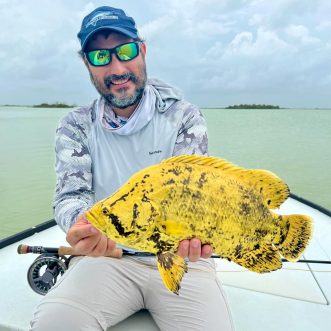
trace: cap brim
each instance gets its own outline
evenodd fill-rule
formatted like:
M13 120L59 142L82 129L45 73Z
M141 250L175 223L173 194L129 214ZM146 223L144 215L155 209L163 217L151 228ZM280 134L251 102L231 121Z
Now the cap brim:
M138 35L127 30L119 27L99 27L87 35L81 47L82 50L84 51L86 44L92 35L101 30L112 30L123 34L129 37L134 39L138 38Z

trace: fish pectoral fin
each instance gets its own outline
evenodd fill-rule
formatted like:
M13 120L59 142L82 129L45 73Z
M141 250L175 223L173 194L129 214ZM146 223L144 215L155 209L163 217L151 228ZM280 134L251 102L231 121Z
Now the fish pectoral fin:
M282 264L281 257L276 248L270 243L264 243L260 244L256 244L253 248L242 253L239 258L238 256L230 260L242 266L251 271L258 273L264 273L274 271L281 268Z
M170 252L163 253L157 254L157 266L164 284L168 290L178 295L178 292L180 288L180 284L182 279L184 275L187 271L187 265L184 259L178 255L174 253Z

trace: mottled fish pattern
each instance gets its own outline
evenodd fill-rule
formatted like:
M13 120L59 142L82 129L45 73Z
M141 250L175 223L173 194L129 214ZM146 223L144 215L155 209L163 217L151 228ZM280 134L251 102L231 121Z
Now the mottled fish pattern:
M288 186L279 178L269 171L243 169L217 157L197 156L178 156L166 160L157 165L146 168L136 174L113 195L95 204L86 214L87 219L110 238L121 244L140 250L156 254L160 273L166 287L174 293L178 293L182 277L187 270L185 260L175 254L180 240L197 237L205 244L211 244L215 253L252 271L260 273L272 271L282 267L281 256L290 261L295 261L301 256L311 237L312 229L312 218L302 215L279 216L270 210L277 208L286 200L289 194Z

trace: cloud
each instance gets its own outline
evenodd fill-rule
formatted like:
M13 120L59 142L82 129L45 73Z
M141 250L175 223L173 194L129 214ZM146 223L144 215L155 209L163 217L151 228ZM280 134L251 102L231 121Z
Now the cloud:
M161 34L166 33L169 28L175 23L175 17L173 17L169 15L165 15L165 16L160 17L148 22L140 28L140 33L143 38L147 38L149 40L156 38Z
M181 88L188 99L201 106L224 106L235 103L246 103L250 98L257 102L274 102L283 106L330 107L331 103L326 92L331 88L330 74L331 24L328 13L331 9L331 2L327 0L280 0L276 1L254 0L181 0L165 0L161 2L121 0L113 0L112 5L123 9L136 20L142 36L146 39L148 48L147 61L149 75L163 79ZM18 0L0 0L0 19L4 28L0 30L1 91L0 104L8 103L23 104L60 101L81 104L89 103L97 94L77 53L79 43L76 37L83 17L97 6L104 5L104 1L64 0L44 0L42 7L39 0L22 1Z
M252 57L270 56L288 49L289 45L285 41L281 40L275 32L266 30L263 28L258 28L256 35L256 39L254 39L253 33L245 31L238 34L233 39L228 46L225 55L242 55Z
M302 25L296 25L290 24L285 30L286 34L291 38L296 39L300 42L304 44L315 44L320 42L320 38L312 37L310 33L309 29Z

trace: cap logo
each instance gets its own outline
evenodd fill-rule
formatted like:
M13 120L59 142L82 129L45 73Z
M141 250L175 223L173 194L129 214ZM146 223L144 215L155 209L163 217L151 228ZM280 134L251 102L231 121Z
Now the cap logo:
M97 22L100 20L110 19L117 20L119 19L119 17L110 13L103 13L95 16L86 24L85 28L87 28L91 25L96 26Z

